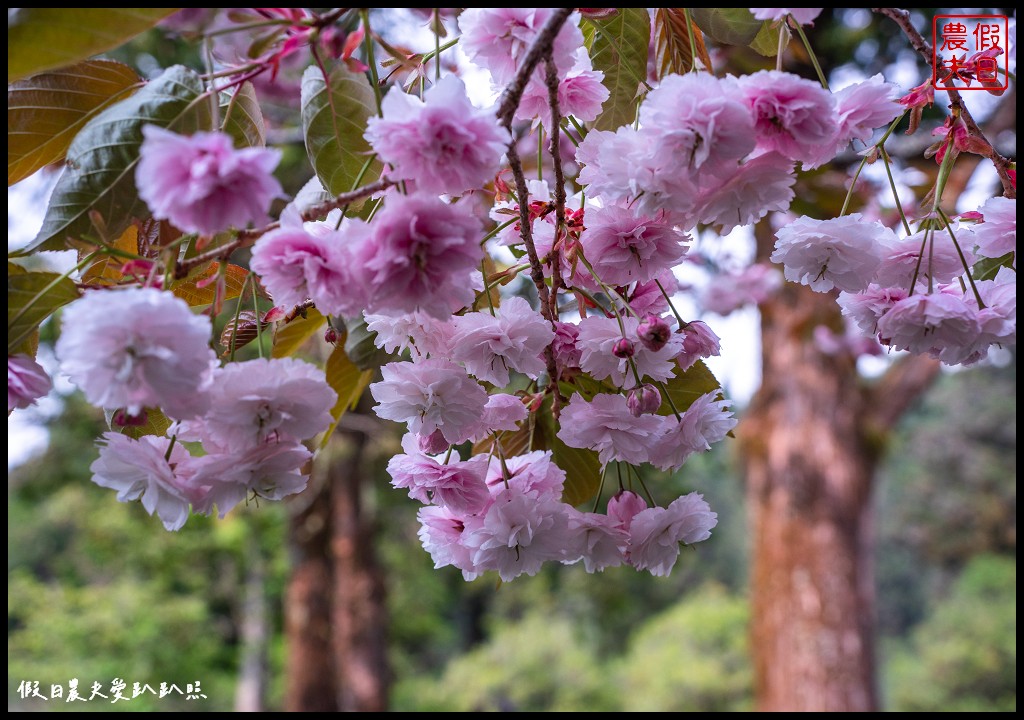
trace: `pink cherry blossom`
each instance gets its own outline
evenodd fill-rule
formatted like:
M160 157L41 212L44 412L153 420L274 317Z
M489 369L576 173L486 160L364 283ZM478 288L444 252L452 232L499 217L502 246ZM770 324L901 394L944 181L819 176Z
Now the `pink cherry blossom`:
M462 462L457 453L443 463L419 452L415 442L415 436L407 435L402 444L407 453L393 456L386 466L394 487L408 490L410 497L423 503L440 505L458 513L473 514L483 511L492 498L483 478L488 458L484 455L479 455Z
M771 261L783 264L786 279L806 285L817 292L825 292L834 288L853 293L859 292L868 286L881 263L880 256L884 248L893 246L896 242L894 233L879 222L869 222L857 213L822 221L802 217L779 230Z
M571 555L577 557L563 562L574 562L582 558L587 573L601 572L606 568L620 566L625 560L625 552L628 542L628 533L617 525L616 520L606 515L580 512L572 508L568 508L568 526L570 538Z
M907 298L908 294L907 288L888 288L872 283L863 291L859 293L841 292L836 302L841 306L843 315L853 320L864 334L876 335L878 320L898 302Z
M470 581L478 577L482 570L477 570L471 558L471 549L462 543L462 539L466 529L467 518L445 507L429 506L421 508L416 516L421 524L418 534L421 544L434 560L434 568L438 569L450 565L462 570L464 579Z
M463 363L469 373L498 387L507 386L510 380L509 370L515 370L535 379L546 368L540 353L553 341L554 333L550 324L521 297L505 299L494 317L489 312L471 312L451 320L454 330L451 340L451 358Z
M171 450L169 459L165 458L171 439L149 435L136 439L114 432L107 432L101 436L99 458L91 464L92 481L101 487L116 490L119 503L140 500L147 513L158 516L167 530L176 531L184 525L189 513L189 501L182 480L176 476L175 467L188 461L189 453L180 445L175 445Z
M836 112L832 96L816 82L788 73L776 71L760 71L740 79L748 104L754 114L759 149L774 150L791 160L802 162L805 168L812 168L832 159L838 130Z
M749 154L755 147L754 119L739 83L732 77L719 78L707 73L689 73L685 75L670 75L664 78L659 86L649 93L640 109L641 133L650 141L650 154L670 160L675 172L694 175L708 170L712 173L729 172L739 160Z
M16 408L26 408L35 403L37 399L46 395L52 388L52 381L45 371L33 358L26 354L8 355L8 410L9 414Z
M965 304L963 300L953 295L939 292L930 294L916 294L896 303L878 322L878 331L881 342L901 350L908 350L916 354L929 354L947 364L959 364L969 357L980 332L979 323L973 310Z
M565 558L569 542L568 515L562 503L544 496L538 497L521 493L513 489L502 489L483 515L480 525L466 532L462 539L463 544L470 548L472 561L477 570L496 570L503 581L508 582L522 574L535 575L546 561L559 561Z
M556 320L555 325L555 335L552 346L556 363L560 371L567 369L579 368L581 352L577 347L576 342L580 332L578 326Z
M566 476L565 471L554 463L551 451L534 451L505 459L504 465L500 462L492 460L487 470L485 479L492 495L496 495L509 487L518 493L535 497L546 497L557 500L561 497Z
M500 127L493 111L476 109L469 100L463 81L457 75L446 75L426 92L422 100L398 87L393 87L382 102L382 118L369 118L365 136L383 162L389 163L394 169L393 178L413 180L418 190L425 193L458 195L483 185L492 179L499 168L501 158L510 139L507 131Z
M666 508L657 507L645 509L634 516L629 528L630 537L627 557L630 564L638 570L648 570L652 575L664 577L669 575L678 557L681 543L691 544L705 540L710 537L711 531L717 524L717 516L698 493L690 493L675 500Z
M215 448L221 452L243 453L266 443L292 442L309 439L328 428L333 420L330 412L337 400L337 395L326 382L324 371L304 361L293 358L261 359L232 363L215 371L210 390L211 408L201 420L182 423L181 438L203 441L209 452Z
M260 445L245 452L214 453L192 459L187 466L187 475L183 483L192 502L194 512L201 514L212 514L216 506L219 518L224 518L233 507L251 497L275 500L300 492L307 487L308 477L301 469L312 457L312 453L298 442Z
M481 222L462 204L452 206L433 196L421 194L407 196L391 195L370 226L371 232L356 250L354 272L359 273L368 296L368 309L371 313L423 311L443 320L454 311L471 304L475 296L471 280L472 272L479 267L483 254L479 241L483 234Z
M668 301L664 295L673 296L679 289L679 283L671 269L662 272L650 281L642 283L637 283L628 299L630 306L637 315L660 314L669 311Z
M793 185L796 179L791 162L777 152L768 152L744 163L719 176L720 182L709 186L700 196L694 215L701 223L721 226L721 234L726 235L735 228L751 224L763 218L771 211L786 211L794 197Z
M865 81L848 86L836 92L834 96L839 127L838 136L839 150L843 149L850 141L855 139L865 143L870 139L874 129L887 125L893 121L903 110L898 100L899 94L898 89L895 85L885 82L881 74L877 74Z
M1009 268L1002 267L993 280L976 281L976 286L986 307L978 310L977 300L970 294L965 295L965 303L975 311L980 331L970 354L962 363L969 364L985 358L990 345L1016 346L1016 273Z
M728 408L729 404L727 400L716 400L717 390L700 397L682 413L681 419L677 420L673 415L663 417L663 433L658 442L652 448L650 454L650 463L662 470L675 470L682 466L690 455L694 453L710 450L712 444L719 442L736 426L737 422Z
M556 436L571 447L591 449L597 451L602 464L617 460L638 465L648 460L651 448L658 442L663 429L662 417L652 415L632 416L628 409L625 398L621 394L597 394L589 403L580 394L573 395L568 406L562 409L560 420L561 427Z
M365 304L365 292L354 276L351 258L351 246L366 232L359 221L347 221L344 226L346 231L336 231L320 222L321 230L310 232L311 227L293 226L284 226L262 236L254 247L250 266L253 271L259 274L262 282L278 305L291 306L298 305L309 297L324 315L356 315Z
M518 425L528 417L528 410L519 397L509 394L497 393L489 396L480 423L484 431L470 438L475 441L481 440L494 432L518 430Z
M675 359L681 370L685 371L691 367L700 359L720 355L720 339L708 325L702 321L692 321L682 328L679 333L682 339L682 346Z
M439 429L450 443L462 442L477 432L487 401L487 392L477 383L470 379L462 367L443 359L429 359L413 363L407 362L391 362L381 368L383 380L369 386L372 395L378 403L373 410L382 418L407 423L410 430L420 435L429 434Z
M779 21L789 15L799 24L804 25L812 23L820 14L823 8L750 8L750 11L756 19L761 20Z
M639 321L632 317L621 317L622 328L615 319L596 316L592 316L582 320L579 326L580 333L576 345L581 351L581 368L597 379L611 378L616 385L626 388L635 387L636 381L629 364L630 360L614 355L614 348L623 338L624 331L626 338L636 337ZM667 381L672 375L674 367L672 360L679 352L682 340L674 334L662 348L655 352L640 344L634 345L634 354L630 359L634 363L641 378L648 377L654 380Z
M991 258L998 258L1016 250L1016 200L1002 197L994 197L986 201L980 209L985 221L973 227L973 238L977 246L978 255Z
M662 397L659 390L654 386L650 384L645 384L637 388L632 389L627 396L627 407L630 413L634 417L639 417L645 414L653 414L659 409L662 403Z
M215 356L209 347L211 324L208 317L193 313L186 302L169 293L150 288L130 288L121 290L89 292L63 310L62 331L55 347L62 369L83 392L90 403L105 408L124 408L134 416L145 407L160 407L172 418L194 417L204 412L209 402L206 390Z
M643 319L638 326L637 335L642 344L649 350L656 352L664 347L670 338L671 334L671 329L667 322L660 316L648 313Z
M145 125L142 131L144 139L135 175L139 195L158 219L166 219L182 231L212 235L232 227L243 228L250 223L265 223L271 200L282 195L282 188L272 174L280 159L280 150L261 148L246 148L235 150L230 136L220 132L198 132L189 137L152 125Z
M587 229L582 238L582 243L586 257L600 279L609 285L626 285L635 281L646 282L679 262L687 250L683 244L688 238L663 220L638 215L630 210L616 206L591 209L587 214Z
M881 263L875 274L873 282L884 287L900 287L909 289L916 273L918 284L926 286L930 277L934 282L947 283L964 274L966 268L949 236L945 231L933 230L919 232L901 239L895 240L886 247L880 249ZM974 259L969 248L962 248L968 266L973 264Z
M416 357L432 356L445 358L450 357L452 346L451 339L454 329L451 323L433 317L421 311L410 313L392 314L365 314L368 331L375 333L374 344L391 354L408 350Z
M458 23L461 33L460 46L474 63L490 71L494 84L505 85L511 81L533 41L553 12L553 8L527 8L506 7L502 8L468 8L459 15ZM554 42L552 56L560 75L571 69L574 65L576 52L583 44L583 37L578 25L578 16L574 15L560 30Z

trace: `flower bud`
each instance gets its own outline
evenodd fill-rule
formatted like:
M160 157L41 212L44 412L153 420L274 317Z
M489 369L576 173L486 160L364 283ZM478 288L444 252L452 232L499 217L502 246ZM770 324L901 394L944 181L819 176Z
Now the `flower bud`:
M332 344L336 344L338 340L338 335L336 331L333 327L329 327L326 331L324 337L325 342Z
M667 343L671 335L671 329L664 319L654 314L647 314L643 321L638 325L637 332L638 338L645 347L653 352L661 350Z
M114 414L112 418L113 424L120 427L140 427L146 425L148 419L148 415L145 409L134 415L130 414L126 409L119 409Z
M428 436L418 435L419 450L426 454L435 455L444 452L449 449L449 443L438 428Z
M631 358L635 353L635 344L631 341L623 337L614 344L612 352L615 357L622 359Z
M634 417L639 417L644 414L652 414L656 412L660 406L662 400L661 395L657 388L650 384L645 384L637 388L632 389L627 398L627 407L630 413Z
M617 527L628 531L634 516L648 507L642 497L630 491L622 490L608 501L607 515L615 521Z

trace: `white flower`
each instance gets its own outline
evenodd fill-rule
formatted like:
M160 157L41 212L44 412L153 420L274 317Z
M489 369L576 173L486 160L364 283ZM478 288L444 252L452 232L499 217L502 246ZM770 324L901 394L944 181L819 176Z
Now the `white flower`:
M853 293L859 292L867 287L881 263L880 256L884 249L895 244L895 237L892 231L877 222L868 222L857 213L822 221L802 217L778 231L776 246L770 260L784 265L784 274L788 280L806 285L817 292L826 292L834 288Z

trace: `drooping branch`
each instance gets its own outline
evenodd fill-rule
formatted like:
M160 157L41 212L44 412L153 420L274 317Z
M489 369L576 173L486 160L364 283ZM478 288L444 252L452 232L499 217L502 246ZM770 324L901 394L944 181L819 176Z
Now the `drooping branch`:
M559 79L556 66L550 54L545 60L545 81L547 86L551 113L550 148L555 179L554 194L556 221L556 241L553 246L551 262L554 269L552 273L552 288L549 311L552 319L558 319L557 303L557 295L561 280L561 266L562 248L558 241L559 237L569 238L565 217L566 196L565 189L565 182L560 153L560 128L561 116L558 98Z
M214 261L227 260L234 251L253 245L262 235L280 227L280 223L276 221L259 228L243 230L238 233L234 240L193 257L182 260L175 265L174 279L181 279L187 276L193 269ZM312 206L303 211L299 217L305 222L322 219L333 210L341 208L369 197L392 186L395 182L383 176L378 180L365 186Z
M984 150L982 154L993 163L1000 179L1005 197L1012 199L1016 197L1015 183L1009 173L1011 161L999 153L985 135L964 103L961 94L954 88L945 89L951 101L951 109L961 117L971 135L983 141ZM890 18L901 28L915 50L922 56L934 75L934 55L932 46L913 25L908 11L896 8L872 8L872 11Z

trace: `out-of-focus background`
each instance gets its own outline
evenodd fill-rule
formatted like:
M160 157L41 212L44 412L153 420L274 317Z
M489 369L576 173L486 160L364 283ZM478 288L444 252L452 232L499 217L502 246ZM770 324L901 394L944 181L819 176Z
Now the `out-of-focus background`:
M63 383L43 404L9 418L9 709L115 711L280 709L738 711L757 708L754 689L771 683L825 693L831 680L807 668L807 644L827 654L825 637L875 645L873 665L851 671L886 711L1016 711L1015 452L1015 350L972 369L947 373L892 357L862 361L824 346L814 332L792 335L787 317L816 297L786 290L728 320L705 316L723 336L723 352L748 359L714 367L736 399L742 421L736 435L674 474L651 477L656 498L699 490L720 515L712 539L684 552L670 579L657 579L623 567L588 576L581 566L553 567L499 586L492 577L467 584L454 568L435 569L416 538L416 504L389 486L384 464L399 450L399 427L377 420L365 407L343 419L338 434L317 461L309 489L289 502L239 508L222 521L193 517L179 533L168 533L136 504L124 505L89 481L95 438L106 429L103 416ZM834 85L882 72L907 90L925 79L923 67L893 24L862 9L826 9L809 36ZM861 483L852 508L827 495L829 472L773 466L764 447L808 428L832 430L834 464L852 457ZM908 207L925 192L937 166L920 156L941 118L941 97L916 137L895 137L890 147ZM115 54L144 72L194 58L189 41L157 29ZM286 84L278 97L262 87L275 138L287 146L282 178L294 192L309 176L300 137L290 131ZM114 680L151 685L201 686L202 699L145 693L127 702L65 702L71 678L87 698L95 681L108 697ZM968 99L1005 154L1015 155L1014 89L999 98L971 92ZM9 237L24 236L40 220L48 182L44 172L9 191ZM856 564L857 603L841 583L800 593L801 562L816 555L816 565ZM956 210L969 210L997 191L993 172L967 157L951 184L963 194ZM802 202L829 208L842 200L847 169L841 166L803 181ZM419 15L375 14L380 32L426 50ZM871 179L854 200L891 218L885 175ZM736 72L774 63L749 51L726 50L713 59ZM842 526L848 516L855 547L803 545ZM808 426L779 424L779 402L806 409ZM785 68L813 78L807 55L794 42ZM735 232L730 254L751 256L760 237ZM870 613L843 630L831 607ZM720 240L708 232L697 244L721 265ZM24 697L34 682L45 697L61 684L62 699ZM804 628L803 646L772 623ZM52 323L43 328L42 360L57 331ZM932 11L918 11L913 21L928 32ZM816 309L822 325L834 328L833 309ZM780 357L797 358L780 382ZM764 345L765 386L756 395ZM806 629L817 612L821 633Z

